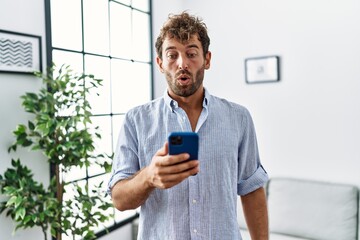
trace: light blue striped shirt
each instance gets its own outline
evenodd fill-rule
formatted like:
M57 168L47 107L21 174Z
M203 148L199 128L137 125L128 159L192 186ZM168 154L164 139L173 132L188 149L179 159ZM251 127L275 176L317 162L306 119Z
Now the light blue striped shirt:
M199 155L200 171L196 176L192 176L172 188L164 190L155 189L140 209L139 230L138 239L143 240L236 240L241 239L237 218L237 195L244 195L253 191L264 185L268 180L268 176L260 162L254 126L250 115L246 108L239 105L211 95L205 89L205 95L202 112L197 123L196 130L199 136ZM156 151L161 148L171 132L186 131L192 131L190 123L184 110L179 107L177 103L165 93L163 97L154 100L144 105L134 108L127 113L120 134L114 159L112 176L109 182L108 191L119 180L128 178L141 169L149 165Z

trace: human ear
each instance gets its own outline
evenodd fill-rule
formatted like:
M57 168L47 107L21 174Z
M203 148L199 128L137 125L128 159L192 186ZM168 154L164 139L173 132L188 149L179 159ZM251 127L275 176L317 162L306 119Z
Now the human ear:
M205 68L206 70L210 68L211 57L211 53L212 52L208 51L205 56Z
M162 65L163 62L161 58L157 56L156 58L156 62L159 70L161 73L165 73L164 72Z

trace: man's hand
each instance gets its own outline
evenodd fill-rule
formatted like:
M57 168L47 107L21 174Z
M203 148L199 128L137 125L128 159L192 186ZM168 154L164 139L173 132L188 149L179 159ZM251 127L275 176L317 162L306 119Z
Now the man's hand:
M148 177L148 182L151 187L163 189L167 189L172 187L178 184L190 176L197 174L199 171L199 161L197 160L185 161L189 158L189 154L185 153L177 155L168 155L168 143L166 142L162 148L158 150L152 159L151 163L145 170Z
M162 148L155 154L150 165L142 169L128 179L122 180L116 183L112 189L112 198L114 205L118 210L122 211L131 209L135 209L144 203L155 188L165 189L173 187L188 177L193 175L199 172L199 164L198 160L185 161L190 157L187 153L176 155L168 155L168 143L166 142Z

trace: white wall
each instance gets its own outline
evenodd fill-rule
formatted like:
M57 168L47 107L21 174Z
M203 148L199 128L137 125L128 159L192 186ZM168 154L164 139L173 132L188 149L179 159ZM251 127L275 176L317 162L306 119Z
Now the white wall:
M41 81L28 74L8 74L0 72L0 81L1 85L0 92L0 109L1 113L0 126L0 132L1 136L0 141L0 173L3 174L6 169L11 166L11 158L20 158L34 173L35 179L47 185L49 181L49 166L43 157L40 153L32 153L27 150L22 150L14 154L8 155L7 148L15 141L12 131L15 130L17 124L24 123L26 124L31 115L25 113L21 105L21 101L20 96L27 92L35 92L40 86ZM43 65L45 65L45 29L44 0L34 0L30 1L22 0L0 0L0 29L5 30L41 36L42 38ZM40 228L36 228L24 231L20 230L13 234L13 230L15 225L10 218L5 217L5 214L0 214L0 233L1 239L16 239L20 240L37 239L44 239ZM5 200L4 196L0 195L0 200Z
M245 105L252 113L256 126L262 161L271 177L280 176L296 177L354 184L360 186L360 150L358 146L360 142L360 44L360 14L360 2L356 0L331 1L327 0L297 0L293 1L281 0L224 0L220 2L213 0L184 1L176 12L188 9L190 13L201 15L208 27L211 40L212 65L206 74L204 83L211 93ZM265 56L278 54L281 58L281 83L246 85L244 78L244 59L250 57ZM162 0L153 0L154 16L153 26L155 35L167 13L159 11L166 1ZM155 70L156 96L161 96L165 88L165 79Z

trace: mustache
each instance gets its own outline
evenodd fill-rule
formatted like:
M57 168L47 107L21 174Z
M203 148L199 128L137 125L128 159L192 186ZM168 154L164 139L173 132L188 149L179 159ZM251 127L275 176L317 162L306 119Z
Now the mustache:
M191 73L187 70L182 70L178 71L175 75L176 78L180 76L181 75L185 75L183 74L190 76L191 76Z

